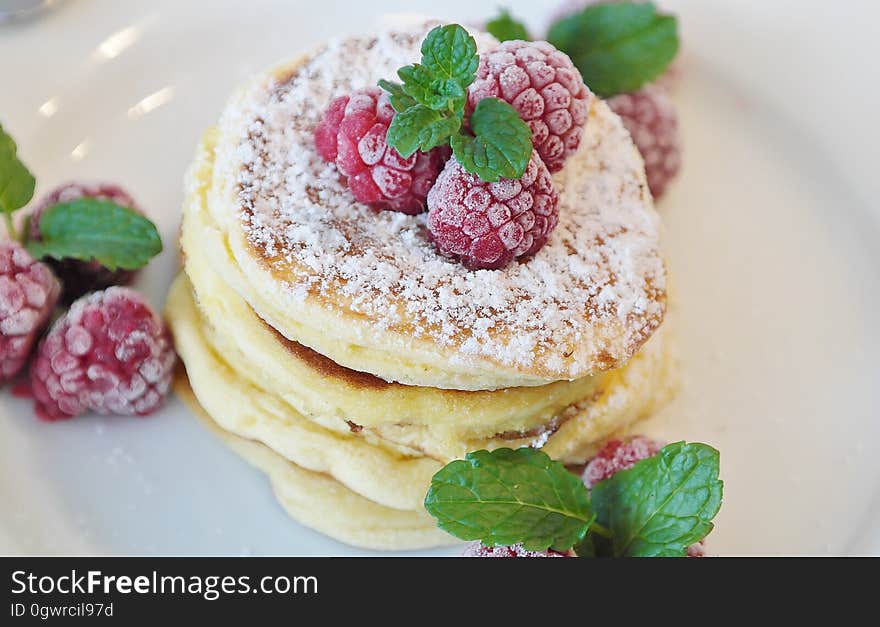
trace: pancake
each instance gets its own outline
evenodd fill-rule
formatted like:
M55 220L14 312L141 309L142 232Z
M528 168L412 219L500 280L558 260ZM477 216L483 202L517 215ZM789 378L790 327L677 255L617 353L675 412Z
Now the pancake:
M189 387L186 375L181 375L175 381L175 391L207 428L217 435L234 451L249 463L268 475L277 500L288 514L302 524L341 542L361 548L377 550L402 550L427 548L458 544L457 540L437 528L434 520L423 511L406 511L385 507L369 500L350 490L328 475L304 469L278 455L264 445L235 435L220 428L202 408Z
M642 161L620 119L594 97L581 149L554 178L561 197L560 222L547 245L531 259L497 271L470 271L440 256L426 237L425 217L375 211L353 200L334 166L321 162L311 138L322 112L334 97L394 76L398 67L418 60L420 43L433 23L410 28L335 41L304 57L279 65L255 79L231 100L216 131L216 149L205 143L188 178L187 211L205 215L207 240L197 251L265 322L285 337L349 369L407 385L460 390L493 390L577 380L620 367L632 357L661 324L665 310L665 272L658 246L659 221L647 188ZM477 36L481 49L493 42L490 37ZM197 252L184 242L186 255Z
M672 364L660 333L628 365L604 379L600 390L563 411L545 431L525 437L502 436L478 440L447 443L427 428L390 422L379 427L352 430L345 420L330 428L298 412L293 404L262 387L269 382L277 382L277 378L264 378L261 373L276 372L271 364L261 363L225 344L206 322L194 302L186 276L177 278L167 299L166 314L175 336L179 354L186 366L191 386L203 407L221 427L239 436L262 442L282 456L304 468L330 475L353 491L383 505L403 509L419 509L431 477L443 464L474 449L541 445L548 454L567 463L584 463L595 451L597 445L614 432L647 415L667 399L673 390Z
M415 451L446 461L476 449L500 445L528 445L563 425L575 406L586 407L585 399L600 398L616 385L622 372L604 373L573 382L559 382L541 387L513 388L492 392L451 391L389 383L367 374L355 372L281 336L258 317L237 294L222 283L201 255L186 256L185 266L200 311L202 331L215 351L227 356L246 379L288 402L297 412L330 429L346 433L366 427L365 436L373 434L404 446L403 452ZM668 395L671 386L664 339L657 337L634 359L642 362L639 372L653 373L627 404L644 413L654 397ZM182 230L182 241L194 244L204 239L200 223L187 213ZM622 412L608 421L613 425L636 419ZM581 442L591 443L600 436L594 432L578 436Z
M581 148L554 178L561 199L560 222L547 245L534 256L497 271L470 271L440 256L426 237L425 217L377 211L354 201L334 166L323 163L313 145L313 130L332 98L394 75L397 68L418 59L420 42L434 23L422 21L367 37L339 40L262 74L232 97L218 125L206 131L187 176L180 244L184 267L168 294L166 313L185 372L177 390L208 426L244 458L268 474L279 502L293 518L341 541L369 548L422 548L451 542L424 511L423 500L434 472L473 450L531 446L568 465L584 464L606 440L653 412L673 394L677 381L666 325L666 272L658 251L659 220L647 190L642 161L621 122L600 99L593 99ZM489 35L474 34L481 49L495 42Z

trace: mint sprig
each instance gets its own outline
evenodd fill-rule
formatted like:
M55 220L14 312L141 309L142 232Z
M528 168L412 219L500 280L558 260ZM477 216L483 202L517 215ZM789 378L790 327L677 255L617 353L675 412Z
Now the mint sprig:
M452 24L441 27L437 27L430 32L422 44L421 48L422 56L422 66L434 76L442 80L454 81L463 88L467 88L474 79L479 62L476 43L473 37L462 27L456 24Z
M522 177L531 156L531 130L510 105L496 98L485 98L478 103L471 116L470 123L474 136L461 134L452 136L452 146L455 157L467 171L475 174L485 181L494 182L500 177L515 179Z
M449 113L463 111L466 98L467 87L474 81L479 61L475 40L464 28L456 24L436 27L429 32L421 46L422 62L400 68L397 73L402 82L401 90L417 103L434 110ZM380 87L387 89L388 81L380 81Z
M529 550L541 550L551 547L563 551L567 550L583 537L595 519L590 507L589 496L581 481L544 453L530 448L521 448L517 450L502 449L469 453L465 459L452 462L435 474L425 500L425 507L438 521L440 528L464 540L480 540L489 545L503 545L521 543Z
M529 40L528 32L524 24L512 17L508 10L502 8L499 15L487 22L486 27L487 32L488 32L501 42L511 40Z
M12 217L13 212L27 205L33 197L35 188L35 177L19 159L17 155L17 146L12 137L8 135L0 123L0 210L4 215L10 237L17 239L17 234Z
M413 98L405 93L401 84L382 79L378 83L379 87L389 93L389 99L392 106L397 113L402 112L418 104Z
M447 465L434 475L425 502L426 510L437 519L440 528L463 540L479 540L490 546L522 543L529 550L555 549L563 551L575 546L579 557L642 556L684 556L689 545L703 539L713 529L712 520L720 508L723 484L719 479L719 453L708 445L679 442L664 447L657 456L646 459L594 486L591 494L580 479L542 452L529 448L477 451Z
M56 259L71 258L86 261L94 259L110 270L122 269L133 270L144 266L154 256L162 251L161 239L155 226L151 221L129 208L121 206L109 201L92 198L81 198L76 200L51 207L42 214L40 221L41 241L32 241L27 244L28 251L36 258L52 257Z
M679 442L664 447L656 456L641 461L628 470L621 471L593 487L592 502L598 523L611 531L610 545L603 550L614 556L664 557L684 556L688 546L704 538L713 528L712 520L721 507L723 484L719 479L719 452L708 445Z
M531 131L509 104L496 99L479 103L468 121L464 119L468 87L475 79L479 61L475 39L463 28L456 24L436 27L428 33L421 47L421 62L400 68L397 73L402 83L379 80L379 86L387 92L396 114L387 132L387 143L407 159L417 150L426 151L439 146L450 144L456 158L466 170L487 181L497 181L499 177L521 178L532 152Z
M676 17L659 14L652 3L620 2L594 5L554 23L548 34L548 41L569 56L580 71L586 84L599 96L604 97L635 91L664 72L677 54L679 45Z

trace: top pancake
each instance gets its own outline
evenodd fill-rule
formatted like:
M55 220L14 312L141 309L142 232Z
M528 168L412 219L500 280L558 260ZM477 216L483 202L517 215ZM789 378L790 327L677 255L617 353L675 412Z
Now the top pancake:
M237 270L225 278L264 320L288 338L309 347L343 366L409 385L472 390L535 385L576 379L619 366L635 353L661 323L665 308L665 269L658 250L659 220L648 193L642 161L619 119L600 101L594 98L581 149L554 178L560 194L560 220L547 245L532 258L496 271L471 271L440 256L426 236L425 217L376 211L354 200L334 165L324 163L314 148L313 132L331 99L394 76L398 67L418 61L420 43L433 23L332 42L309 55L270 70L240 91L227 107L220 124L212 181L204 202ZM476 35L481 51L492 45L491 37Z

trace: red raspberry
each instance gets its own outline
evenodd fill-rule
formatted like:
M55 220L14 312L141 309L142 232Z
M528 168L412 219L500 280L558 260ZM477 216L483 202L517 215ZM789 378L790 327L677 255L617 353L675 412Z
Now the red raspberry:
M462 555L464 557L495 558L545 558L574 557L573 552L563 553L549 549L542 551L529 551L525 549L519 544L508 546L488 547L478 542L470 545L466 548Z
M544 245L558 221L559 198L548 169L534 150L524 176L519 180L500 179L497 183L489 183L465 171L455 158L450 159L428 195L429 215L427 225L430 235L442 254L459 260L470 269L499 269L510 263L513 259L533 255Z
M596 456L587 465L583 473L583 480L588 489L619 472L633 467L637 462L655 455L664 447L662 443L644 436L635 436L626 440L611 440L606 443ZM702 557L706 555L704 541L700 541L688 547L687 552L687 557Z
M106 290L89 295L74 302L67 314L56 322L40 345L31 370L31 382L38 416L46 421L70 418L90 410L103 414L146 415L156 410L168 393L176 359L170 335L162 320L136 292L127 288L113 287Z
M72 259L57 260L48 258L44 261L53 269L63 285L62 303L68 304L89 292L107 288L113 285L129 285L133 280L137 272L123 269L111 271L96 261L83 261ZM30 238L37 241L41 240L40 220L45 210L52 206L86 197L111 201L121 206L133 209L141 213L132 197L120 187L112 184L86 184L70 182L56 188L46 195L32 213L30 223Z
M597 483L614 475L619 471L629 469L637 462L657 454L664 444L643 436L637 436L624 440L609 440L586 467L583 474L583 481L590 490Z
M448 147L436 148L427 153L419 151L404 160L397 151L386 144L386 134L394 114L387 95L379 88L366 88L336 99L331 103L315 132L315 141L318 152L324 160L336 163L338 170L348 178L348 185L356 199L379 209L389 209L412 215L423 213L427 194L449 155Z
M18 373L26 363L38 334L47 322L58 300L62 288L47 266L34 260L20 244L10 241L2 241L0 245L0 386Z
M533 145L551 173L562 169L565 159L575 153L581 141L588 115L591 94L568 56L546 42L506 41L489 53L482 55L476 79L468 89L468 106L471 110L484 97L498 97L511 104L531 128Z
M606 101L612 110L620 116L631 135L644 160L649 187L654 197L660 199L668 185L678 173L681 161L681 149L678 120L674 104L664 89L655 85L649 85L636 92L615 96Z

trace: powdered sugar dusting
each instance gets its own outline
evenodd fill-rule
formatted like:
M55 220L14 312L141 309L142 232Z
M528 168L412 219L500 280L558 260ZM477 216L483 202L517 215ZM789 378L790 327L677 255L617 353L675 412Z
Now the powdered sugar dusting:
M657 250L658 220L643 187L642 165L620 123L601 103L593 106L580 153L554 178L561 195L560 222L548 243L534 258L498 271L472 271L439 255L426 234L425 217L375 211L353 200L335 167L322 161L314 146L313 133L325 108L335 97L395 76L396 68L418 60L420 44L432 22L409 29L329 42L290 77L280 77L251 91L242 104L226 112L224 121L243 129L238 151L241 223L250 243L285 281L285 287L298 299L315 298L368 319L372 324L455 348L453 360L467 361L471 356L487 357L505 364L540 365L556 372L584 374L584 355L604 369L631 355L659 325L664 311L665 271ZM478 48L486 50L494 40L478 33Z

